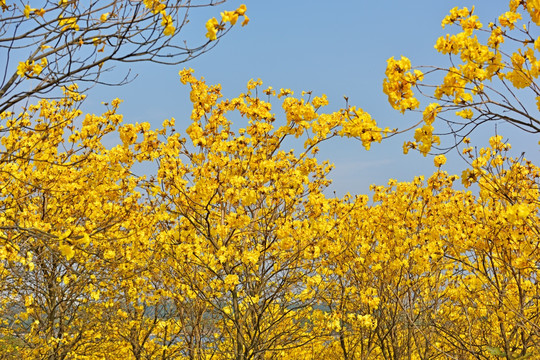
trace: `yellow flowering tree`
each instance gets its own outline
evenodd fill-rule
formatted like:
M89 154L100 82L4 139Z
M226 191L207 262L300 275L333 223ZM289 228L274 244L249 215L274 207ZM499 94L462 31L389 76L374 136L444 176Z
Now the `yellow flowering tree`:
M493 137L489 146L472 158L472 167L463 171L468 186L474 181L482 188L477 196L466 190L455 190L453 184L459 177L440 170L444 159L439 158L434 162L439 169L425 181L420 177L409 183L401 183L391 180L387 186L375 186L371 206L366 196L330 201L328 205L329 213L320 219L335 224L323 242L324 248L316 268L321 280L316 291L319 327L322 331L314 343L321 354L330 359L434 359L441 358L486 359L501 357L509 359L532 358L538 354L538 266L539 260L537 235L539 227L538 179L540 170L527 160L508 158L505 153L510 146L501 142L501 137Z
M166 119L160 129L152 130L148 123L124 124L115 99L103 115L83 115L77 108L84 98L75 85L63 88L64 96L57 100L42 100L18 113L0 111L3 124L0 154L0 358L11 359L319 359L526 359L540 356L538 257L540 168L523 158L510 158L501 136L490 138L490 146L475 152L471 146L462 150L471 165L460 174L464 186L478 185L478 194L453 188L459 177L444 172L445 156L434 157L435 172L429 178L372 187L373 196L327 197L324 193L332 165L317 159L320 143L336 138L356 138L367 149L386 134L364 110L352 106L326 113L327 97L262 87L262 81L249 80L245 94L223 100L220 85L211 86L187 69L180 71L181 82L191 88L192 113L185 137L175 130L175 119ZM457 133L499 114L512 123L520 114L492 83L498 81L519 100L515 89L535 89L532 59L537 48L505 56L499 45L519 38L510 35L520 18L517 9L525 10L535 23L539 13L533 2L510 2L510 10L491 25L486 46L473 35L482 29L472 10L454 9L442 24L460 24L462 32L439 40L436 47L461 57L464 65L443 70L445 85L435 87L436 102L426 106L413 142L405 143L405 150L417 149L425 155L439 142L434 123L454 110L465 120ZM389 59L384 89L392 106L403 112L421 107L413 92L429 77L404 59ZM76 1L62 2L41 9L0 3L5 12L36 23L59 11L52 23L59 26L60 39L70 39L90 21ZM171 15L180 9L159 1L145 1L122 8L140 11L167 36L172 35ZM45 81L41 76L61 73L49 67L47 42L37 49L34 57L18 64L17 81ZM247 24L245 5L206 22L208 41L214 41L240 20ZM92 13L105 29L121 16L112 11ZM145 177L132 174L139 163L149 170ZM116 137L117 144L106 146L106 138ZM301 149L288 148L294 139ZM82 39L78 46L95 46ZM96 46L112 46L110 39ZM534 132L534 118L526 125ZM273 112L278 102L282 116ZM523 40L525 48L537 42ZM520 35L531 36L527 26Z
M538 220L538 168L524 159L509 158L505 153L511 146L502 142L502 136L492 137L489 147L478 150L469 145L468 135L483 124L502 120L527 132L536 133L540 131L538 117L540 93L538 87L540 38L538 32L540 4L536 1L510 1L505 12L489 24L482 23L473 8L453 8L443 20L442 25L456 28L455 33L440 37L434 46L437 51L450 57L452 67L412 67L408 58L389 59L383 88L392 106L401 112L414 111L421 107L413 89L432 102L423 107L423 115L415 132L414 141L404 143L404 152L415 149L426 155L440 144L435 122L445 123L457 144L466 146L461 150L471 165L460 175L464 186L479 185L479 194L477 198L455 193L453 197L459 208L464 200L465 208L446 220L452 227L445 240L445 257L449 262L448 275L438 301L437 315L430 320L436 335L436 348L455 357L474 358L501 357L511 359L537 356L538 329L534 322L537 318L537 244ZM440 83L427 82L432 78L443 79Z
M189 20L188 15L205 7L223 4L226 0L200 2L163 0L126 1L121 0L105 1L33 1L29 4L8 0L2 0L0 4L2 10L0 14L0 48L5 57L4 71L0 85L0 112L12 109L13 105L32 96L42 97L56 89L76 83L90 87L96 84L121 84L130 81L130 74L126 73L124 78L107 79L101 75L110 70L115 63L149 61L161 64L177 64L188 61L212 48L216 44L211 42L222 36L233 26L240 15L245 17L246 7L242 6L235 11L226 11L223 15L223 22L212 32L213 36L195 43L179 41ZM201 24L201 35L205 29Z
M211 86L193 76L190 69L181 72L182 83L191 85L192 122L187 130L188 140L173 132L160 150L158 177L164 212L159 240L164 247L164 272L173 278L166 290L181 295L182 310L189 304L197 304L197 308L205 308L207 337L201 340L207 343L200 351L216 354L224 358L253 359L271 357L311 342L318 332L313 329L315 322L311 320L315 290L322 280L313 267L316 259L321 256L325 234L333 226L320 218L326 211L326 199L322 192L329 182L325 176L331 167L326 163L319 164L315 157L318 143L337 136L359 137L368 148L372 141L380 141L380 131L360 108L348 108L329 114L319 113L328 102L325 97L295 98L290 90L282 90L277 94L285 114L285 120L279 120L272 111L271 99L276 97L276 92L270 88L262 90L260 81L249 81L247 92L234 99L222 100L220 86ZM283 145L289 137L305 137L303 150L284 149ZM230 112L238 112L245 120L244 124L232 124ZM267 101L256 94L265 94ZM171 121L166 121L165 126L172 126Z
M354 199L344 199L334 202L333 217L337 223L334 232L329 234L319 270L324 279L319 288L320 305L326 310L325 317L330 331L320 340L333 345L332 358L347 359L372 359L428 358L440 356L440 352L431 346L434 337L429 328L428 318L435 308L432 298L439 293L443 269L442 262L441 240L444 218L435 210L444 206L453 195L452 183L458 178L437 171L426 183L420 177L409 183L398 183L391 179L387 186L374 186L373 205L368 205L368 196L358 196Z
M122 130L122 116L116 113L119 101L113 101L109 110L101 116L87 115L77 127L81 114L77 107L83 97L71 86L62 99L54 101L42 100L19 115L3 113L5 135L1 140L2 148L0 166L0 261L1 265L0 346L2 358L50 359L124 357L131 352L128 342L118 340L119 322L124 320L116 311L130 309L117 300L121 295L121 289L146 279L151 256L152 217L148 216L147 203L144 197L144 179L130 175L130 168L139 157L136 147L118 146L108 150L101 142L106 135ZM146 291L131 286L131 300L147 305Z
M510 146L502 142L501 135L490 139L490 146L481 149L478 155L471 157L472 167L464 171L463 180L467 187L473 181L477 182L480 188L479 196L458 221L452 219L453 228L462 232L461 239L447 243L447 257L452 260L454 275L448 279L450 285L445 297L446 304L439 310L440 318L435 320L437 327L442 335L441 346L473 356L478 354L491 355L513 359L538 356L538 329L537 322L539 305L538 288L538 245L539 217L538 188L539 168L523 158L511 158L506 154ZM461 316L449 316L460 308ZM456 336L464 329L468 329L466 334Z
M318 144L334 137L357 137L368 148L371 142L380 140L381 131L361 109L351 107L325 114L326 97L296 96L289 90L262 89L261 81L249 81L247 91L234 99L223 100L219 86L210 86L183 69L180 80L191 87L192 117L186 139L174 130L175 120L165 120L162 129L151 130L149 124L123 124L116 99L104 115L82 115L76 105L82 98L74 86L65 90L64 99L40 102L18 115L3 113L7 128L2 141L0 216L1 301L0 352L4 358L24 358L231 359L296 358L361 359L514 358L537 356L538 330L538 181L540 169L524 159L510 159L504 153L510 148L498 136L476 155L469 151L471 166L461 174L464 185L479 184L479 195L452 187L458 177L443 172L444 155L433 159L437 169L429 179L375 186L371 204L367 196L328 198L323 194L331 164L317 162ZM146 178L131 174L134 163L156 162L156 172ZM304 148L296 151L285 147L288 138L303 138ZM119 145L105 147L102 138L116 133ZM285 115L282 120L271 110L273 102L279 101Z
M277 97L273 89L260 90L261 81L250 81L247 92L232 100L220 100L220 86L209 86L186 70L181 72L182 81L192 87L192 124L188 127L189 143L173 130L174 120L165 120L162 130L151 130L149 124L123 124L117 109L121 101L114 100L106 114L82 116L77 104L84 99L75 86L64 89L64 98L55 101L43 100L19 114L2 112L6 125L2 139L0 215L2 283L0 350L5 357L94 358L98 357L155 358L204 358L214 356L240 359L285 354L287 350L308 344L316 338L317 311L313 311L314 293L321 280L314 267L331 222L317 221L328 209L322 191L329 182L326 177L331 165L316 162L317 144L333 137L355 137L367 147L381 139L380 130L363 110L351 107L327 114L318 113L328 102L324 96L295 98L289 89L278 92L286 118L280 122L271 111L271 103L256 96L260 91L270 98ZM133 176L131 168L137 162L157 161L158 172L149 178ZM282 145L290 137L304 137L304 151L283 150ZM246 126L234 131L229 112L238 112L247 119ZM103 137L117 135L119 145L105 148Z
M414 148L425 155L431 151L433 146L443 150L452 146L446 144L439 148L440 140L436 133L455 135L455 145L461 144L474 129L483 124L502 120L530 133L540 133L538 114L540 107L540 91L537 81L540 74L540 61L538 57L540 50L540 38L538 34L540 4L533 0L511 0L506 11L490 23L481 22L474 8L453 8L442 21L442 28L451 27L456 31L438 38L434 48L440 53L449 56L451 66L421 66L414 68L405 56L398 60L389 58L383 88L392 107L401 112L422 110L423 115L416 128L413 141L407 141L404 145L404 152ZM421 105L413 90L430 103ZM444 122L448 129L434 127L434 121Z

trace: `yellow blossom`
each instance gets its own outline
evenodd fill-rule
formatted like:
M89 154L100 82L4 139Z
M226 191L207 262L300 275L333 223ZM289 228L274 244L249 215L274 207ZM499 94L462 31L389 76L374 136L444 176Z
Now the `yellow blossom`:
M207 21L206 26L207 32L206 37L211 41L215 40L217 39L217 35L218 27L219 24L216 18L212 18Z
M434 164L436 167L440 167L446 163L446 157L443 155L438 155L434 157Z

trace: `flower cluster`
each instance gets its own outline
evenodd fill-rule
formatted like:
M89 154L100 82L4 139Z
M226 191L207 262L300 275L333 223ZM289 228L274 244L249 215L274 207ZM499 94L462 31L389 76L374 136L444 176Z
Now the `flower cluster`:
M246 11L246 7L243 3L239 8L233 11L225 11L221 13L221 21L218 21L215 17L210 19L206 22L206 26L207 32L206 37L211 41L217 40L218 32L225 30L227 22L232 26L234 26L240 16L245 17L241 24L243 26L247 25L250 19L245 15Z
M419 70L415 70L411 72L411 64L409 58L403 57L399 60L395 60L393 57L387 60L386 76L383 82L383 91L388 96L388 100L393 108L402 112L403 113L407 110L412 110L419 107L419 102L415 97L412 88L417 85L418 82L423 80L423 73Z
M17 68L17 74L21 77L35 77L40 75L43 70L48 64L47 58L43 57L38 64L32 60L33 61L20 62Z

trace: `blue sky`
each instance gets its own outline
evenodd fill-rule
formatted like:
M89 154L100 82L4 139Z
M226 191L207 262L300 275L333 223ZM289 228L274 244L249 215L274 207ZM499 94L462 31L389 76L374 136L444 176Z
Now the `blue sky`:
M447 65L449 59L433 50L436 39L453 29L442 29L440 25L442 19L453 6L475 6L477 14L486 25L507 9L507 0L451 1L417 0L409 1L332 1L307 0L239 1L231 0L221 7L214 7L193 14L187 31L190 39L203 39L205 32L204 23L212 16L219 18L219 12L225 9L232 10L245 2L251 22L245 27L237 26L211 51L184 65L195 69L195 76L204 76L209 84L221 83L225 97L232 98L244 91L247 81L252 78L261 78L266 86L293 89L298 95L302 90L312 91L314 95L326 94L331 102L328 111L334 111L345 105L343 96L348 96L350 104L360 107L371 114L381 126L404 128L411 126L420 114L402 115L391 108L381 87L388 57L405 55L416 65ZM402 154L402 144L414 135L410 132L373 145L371 151L365 151L360 142L350 139L336 139L321 146L319 159L334 162L336 169L330 174L334 182L329 192L335 191L338 195L368 193L370 184L385 184L390 177L402 181L409 181L416 175L430 175L434 170L432 156L425 158L417 153ZM125 101L120 110L125 116L125 122L147 121L158 127L165 118L176 117L177 129L183 129L189 125L190 104L188 87L181 85L177 72L184 66L168 66L134 63L130 69L139 76L127 86L110 88L98 87L93 89L83 109L89 112L99 113L104 110L100 102L119 97ZM527 135L499 124L497 132L505 134L513 145L515 155L525 151L528 158L539 164L538 136ZM450 153L444 170L459 174L467 165L454 153ZM485 126L478 131L473 139L475 145L484 146L495 131L493 126ZM116 71L127 71L128 67L120 64Z

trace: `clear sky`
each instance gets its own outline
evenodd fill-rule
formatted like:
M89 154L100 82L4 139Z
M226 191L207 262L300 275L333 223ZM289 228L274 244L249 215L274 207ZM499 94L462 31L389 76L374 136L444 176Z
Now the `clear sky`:
M204 39L206 20L224 10L232 10L245 2L251 22L243 28L237 25L214 49L184 66L194 69L197 77L204 76L209 84L221 83L225 97L232 98L244 91L247 81L252 78L261 78L266 86L293 89L298 95L302 90L313 91L314 95L326 94L330 101L327 111L334 111L346 105L342 96L348 96L349 104L361 107L376 119L380 127L410 127L421 114L403 115L391 108L381 87L388 57L406 55L414 65L447 65L448 58L435 52L433 46L437 38L453 29L441 29L441 20L453 6L476 6L476 14L485 25L507 9L508 0L448 1L419 0L405 1L379 1L345 0L334 1L304 0L241 1L231 0L221 7L213 7L193 15L186 34L191 39ZM417 175L429 175L435 170L431 155L426 158L413 152L403 156L402 149L403 142L412 139L413 133L409 133L373 145L371 151L366 151L359 141L351 139L336 139L320 147L319 160L329 159L336 167L331 176L334 182L330 190L342 195L347 192L354 194L369 192L369 184L385 184L390 177L405 182ZM125 122L147 121L158 127L165 118L176 117L177 129L183 129L189 125L190 104L188 87L181 85L177 72L184 67L133 63L130 69L139 76L127 86L109 88L97 87L92 90L84 107L87 112L101 113L104 109L100 102L117 97L125 100L119 111L125 115ZM511 130L500 123L497 130L508 137L513 146L515 155L525 151L528 158L540 164L538 137ZM448 154L448 163L442 168L459 175L466 165L455 153ZM494 126L484 126L473 138L474 145L484 146L495 131ZM128 67L120 64L115 71L127 71Z

